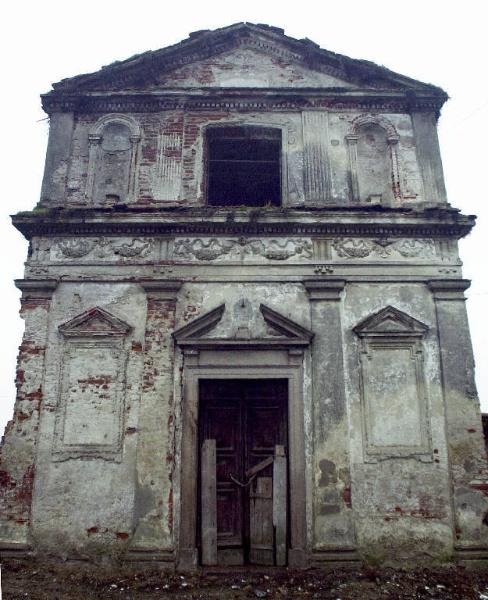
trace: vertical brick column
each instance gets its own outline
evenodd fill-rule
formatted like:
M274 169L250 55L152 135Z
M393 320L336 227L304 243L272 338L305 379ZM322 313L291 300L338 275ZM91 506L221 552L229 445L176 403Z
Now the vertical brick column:
M350 499L349 436L344 383L343 347L340 298L345 285L345 280L324 279L304 281L311 303L311 315L312 329L315 334L312 347L313 438L313 551L324 553L353 548L354 539L351 518Z
M35 474L36 451L40 412L43 398L43 385L46 345L50 304L57 282L50 280L17 280L16 285L22 292L20 314L26 324L18 356L15 382L17 391L13 418L7 425L0 449L0 529L2 539L7 541L2 544L4 551L10 546L14 549L21 549L28 545L33 486Z
M176 296L181 285L180 281L146 281L141 283L147 294L147 315L144 346L144 362L141 401L138 425L138 440L136 474L135 522L134 548L155 550L173 552L173 484L172 480L174 465L174 417L173 394L174 346L172 336L175 320Z
M474 379L474 362L466 310L464 292L471 283L466 280L433 280L428 283L435 302L438 338L440 350L443 393L446 410L446 426L455 520L455 532L456 546L463 558L463 550L469 558L469 552L488 547L488 503L487 466L479 404Z

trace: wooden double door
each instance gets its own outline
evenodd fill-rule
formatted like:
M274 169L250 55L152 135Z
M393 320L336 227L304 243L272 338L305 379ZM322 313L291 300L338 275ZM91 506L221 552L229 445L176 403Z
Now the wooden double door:
M216 468L217 542L218 564L276 564L276 554L273 545L273 524L269 522L272 503L273 471L276 479L273 460L278 448L285 457L287 453L287 420L288 380L270 379L259 380L241 379L227 380L199 380L199 448L205 440L216 440ZM287 489L279 489L283 501L287 503ZM283 482L279 484L286 486L286 472ZM271 547L268 539L271 526Z

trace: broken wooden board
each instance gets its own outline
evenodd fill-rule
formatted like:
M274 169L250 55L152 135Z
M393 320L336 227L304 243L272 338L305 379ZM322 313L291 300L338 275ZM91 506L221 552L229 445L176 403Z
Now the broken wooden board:
M273 482L271 477L258 477L256 481L255 485L250 493L250 547L249 560L251 564L268 565L274 565L273 538Z
M201 528L202 550L202 565L217 565L217 502L216 479L216 441L213 439L208 439L203 442L201 456Z

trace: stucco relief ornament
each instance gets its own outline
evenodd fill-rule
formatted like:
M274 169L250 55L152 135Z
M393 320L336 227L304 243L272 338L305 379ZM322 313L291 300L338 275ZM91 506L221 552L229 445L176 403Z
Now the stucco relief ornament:
M351 238L339 238L333 242L333 247L339 257L344 258L364 258L371 255L384 259L399 255L405 258L421 258L425 259L435 257L435 242L431 239L410 239L394 240L385 237L372 240L368 240Z
M313 248L311 240L298 239L270 240L248 239L241 237L237 239L201 238L176 240L174 246L174 257L178 259L212 261L224 256L228 256L235 260L240 260L246 257L260 256L272 260L286 260L294 256L298 255L308 259L312 258Z
M137 256L145 257L150 253L151 249L151 244L149 241L145 241L137 238L130 243L123 243L118 245L114 244L112 245L114 253L121 256L130 258Z
M188 239L176 240L174 247L174 256L177 258L182 258L189 259L193 258L204 261L212 261L229 252L232 247L232 242L228 240L220 240L216 238L206 239L192 239L194 240Z
M103 237L93 240L79 239L73 239L58 242L57 247L63 255L68 258L80 258L90 254L100 259L116 256L127 258L142 257L147 257L150 253L153 247L153 240L144 240L137 238L130 241L115 241Z
M433 240L429 239L424 240L412 239L405 239L395 244L395 250L405 257L415 257L423 255L425 257L435 256L435 244Z
M346 258L363 258L369 256L373 250L373 244L369 241L360 239L347 238L343 239L338 239L333 242L333 246L339 257Z
M62 254L67 257L72 258L78 258L82 257L86 255L91 251L93 247L93 242L86 240L71 239L63 242L59 242L58 246Z
M377 244L374 248L375 253L382 258L386 258L391 255L392 251L392 246L395 241L388 238L384 237L373 240L374 244Z
M99 258L105 258L109 256L113 253L113 248L112 250L111 244L108 240L102 237L98 241L96 244L95 255Z

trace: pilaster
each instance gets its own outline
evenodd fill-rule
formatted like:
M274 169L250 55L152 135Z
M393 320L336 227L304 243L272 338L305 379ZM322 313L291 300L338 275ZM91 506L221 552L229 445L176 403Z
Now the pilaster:
M324 111L305 111L302 113L304 148L304 172L305 202L311 204L324 204L330 201L330 171L328 146L328 114Z
M139 435L137 453L136 476L137 480L136 487L144 497L135 499L136 512L141 501L145 503L144 513L136 522L132 551L141 548L153 548L159 551L172 552L174 548L173 537L173 485L172 481L174 465L174 420L173 387L174 351L172 335L175 323L176 295L182 284L178 281L159 281L149 280L140 282L147 295L147 313L144 344L144 362L138 428Z
M304 285L309 293L312 329L315 334L312 348L313 440L314 451L313 456L314 495L313 502L313 553L330 553L344 548L351 549L354 544L350 499L349 437L345 395L341 307L341 295L345 286L345 281L340 279L304 280Z
M16 285L22 292L20 314L25 323L24 333L18 356L15 382L17 390L13 418L7 425L0 451L0 529L3 545L20 550L28 544L31 521L31 505L36 466L37 435L44 394L43 384L46 347L51 299L58 282L52 280L16 280Z
M463 549L488 546L488 528L485 523L488 515L488 502L487 467L479 405L474 378L474 360L469 332L464 293L471 283L467 280L433 280L428 282L435 304L438 340L440 349L442 382L443 392L446 410L446 429L451 475L452 491L455 520L455 536L458 548Z

